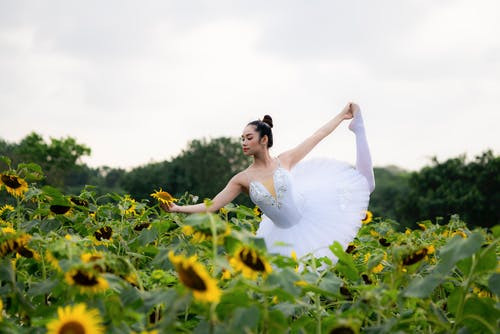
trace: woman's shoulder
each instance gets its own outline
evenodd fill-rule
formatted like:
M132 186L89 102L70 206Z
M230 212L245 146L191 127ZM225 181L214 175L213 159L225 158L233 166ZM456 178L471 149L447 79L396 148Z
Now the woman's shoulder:
M239 172L233 176L232 180L233 180L238 183L244 185L248 182L246 182L248 179L248 173L250 169L250 167L247 167L247 168Z

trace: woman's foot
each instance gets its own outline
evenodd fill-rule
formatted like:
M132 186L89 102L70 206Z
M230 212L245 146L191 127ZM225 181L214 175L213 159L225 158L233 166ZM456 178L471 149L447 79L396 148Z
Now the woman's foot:
M355 133L360 130L364 129L364 125L362 117L360 108L356 104L352 104L352 106L353 118L348 127L349 129Z

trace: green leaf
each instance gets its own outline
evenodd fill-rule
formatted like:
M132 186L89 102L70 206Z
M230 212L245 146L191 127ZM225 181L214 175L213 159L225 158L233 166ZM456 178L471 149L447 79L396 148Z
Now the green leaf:
M460 286L455 288L452 293L448 296L447 301L447 308L450 313L455 314L460 300L462 300L464 293L463 289Z
M494 273L489 277L488 282L488 286L490 291L498 296L500 296L500 274L498 273Z
M475 269L475 272L478 273L484 272L497 269L496 268L498 263L496 254L495 247L490 247L489 251L483 252L481 253L480 257Z
M232 312L238 307L245 307L250 306L251 302L252 301L248 295L247 291L242 289L234 289L236 290L223 294L219 303L217 306L216 311L218 315L221 319L225 319L231 316Z
M354 262L352 258L349 254L345 253L342 247L338 241L334 241L333 245L329 246L330 250L337 256L338 260L337 264L336 264L335 268L349 279L355 282L359 277L359 273L355 266Z
M41 180L43 177L43 173L42 169L38 164L34 163L19 163L18 166L18 170L22 170L24 174L27 181L32 181Z
M128 286L122 290L120 294L120 298L121 298L123 304L134 309L138 309L140 307L144 304L143 298L142 297L137 289L130 286Z
M252 306L248 308L243 308L239 307L235 309L232 319L231 324L231 329L235 332L243 333L250 332L256 332L255 330L259 322L260 316L260 309L256 306Z
M289 268L286 268L278 272L273 271L268 277L266 281L266 285L276 286L279 287L278 291L273 291L274 294L278 294L278 298L284 298L285 296L279 296L279 290L283 290L292 296L296 296L300 293L301 289L295 285L295 282L299 281L300 277L293 271Z
M28 291L28 295L33 296L41 295L50 292L54 287L58 285L59 281L57 280L44 280L46 281L32 283Z
M457 266L460 270L461 271L463 276L468 276L470 272L470 270L472 266L472 257L468 257L457 262Z
M500 317L500 311L496 308L492 299L488 298L469 297L465 302L463 314L464 323L473 333L488 333L486 332L496 333L497 327L496 323Z
M440 249L439 255L441 260L436 268L436 271L442 274L446 274L454 267L456 263L462 259L472 256L476 251L480 249L482 242L483 244L484 239L483 235L479 232L473 232L469 237L464 239L459 236L456 236Z
M498 225L496 225L491 228L493 235L495 238L499 238L500 236L500 224Z
M154 228L150 228L152 229L143 229L137 239L140 245L143 246L144 246L152 242L157 239L158 234L156 229Z
M274 309L269 311L269 332L272 333L284 333L288 326L287 320L283 313L276 309Z
M343 283L343 281L338 277L332 273L328 272L321 280L319 284L319 288L333 294L338 295L339 293L340 288Z
M43 193L48 196L52 198L58 198L63 197L63 194L56 188L49 186L44 186L42 189Z
M41 231L45 233L49 233L50 231L54 231L60 228L61 226L61 222L55 219L50 219L52 220L45 220L41 222L39 226L40 230Z
M0 155L0 161L4 162L8 167L10 170L11 163L11 159L6 156L2 155Z
M425 298L429 296L432 292L444 279L438 274L431 274L423 278L419 277L412 280L408 286L408 287L404 292L404 296L411 297L421 298Z

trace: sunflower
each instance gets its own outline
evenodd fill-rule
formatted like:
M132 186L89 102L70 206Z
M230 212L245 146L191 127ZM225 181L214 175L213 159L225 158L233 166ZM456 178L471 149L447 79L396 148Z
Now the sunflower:
M385 246L383 247L387 247L391 245L390 241L389 243L385 238L380 238L379 241L380 245Z
M66 273L65 277L68 284L77 286L82 294L87 292L92 293L98 293L107 290L109 286L107 281L102 277L98 274L83 268L79 268L77 269L73 269Z
M253 212L256 217L260 217L262 214L262 212L258 206L256 206L253 208Z
M346 249L345 252L349 254L349 253L353 253L353 252L356 248L356 246L354 244L350 243Z
M209 302L219 302L221 295L221 291L217 286L216 281L212 278L210 276L202 264L198 262L196 255L187 258L181 255L176 256L171 250L168 255L170 260L174 265L180 280L184 285L193 291L193 295L197 300Z
M121 277L126 281L132 285L134 286L138 286L138 279L136 273L129 273L129 274L122 276Z
M35 251L31 249L26 246L22 246L24 247L20 247L17 251L18 254L26 258L32 258L36 260L38 260L40 259L40 255Z
M124 215L135 215L136 213L136 201L128 195L125 195L119 206L121 210Z
M45 256L44 260L45 260L55 269L60 272L62 271L61 266L60 268L59 262L49 250L47 250L45 254Z
M364 284L368 284L368 285L373 283L373 282L369 276L365 273L364 272L361 276L363 280L366 283Z
M207 240L211 240L213 235L211 229L207 228L201 228L197 225L196 229L192 226L188 225L184 225L181 230L183 234L187 236L191 236L191 241L194 243L201 243ZM231 234L231 230L230 225L226 225L224 230L220 229L225 227L223 225L219 225L217 231L216 230L217 236L218 244L222 244L225 237Z
M340 324L331 329L328 333L331 334L355 334L359 333L359 330L354 326L350 324L346 323L344 324Z
M96 261L103 259L103 257L102 253L96 252L92 253L83 253L80 258L81 258L82 262L87 263L93 262Z
M112 228L108 226L105 226L98 229L98 230L94 232L94 235L97 240L100 241L104 239L106 240L110 240L112 235Z
M259 254L258 254L256 250L247 246L240 246L236 251L233 256L230 260L230 264L238 271L242 271L244 277L252 279L256 279L259 273L265 275L272 272L272 268L266 259Z
M373 273L378 273L382 271L384 267L380 262L379 264L371 269Z
M416 263L420 261L425 258L425 257L428 253L428 249L424 247L425 248L423 248L408 255L404 257L402 263L404 264L402 265L408 266Z
M141 231L146 228L148 228L148 230L151 226L152 225L148 222L142 222L144 223L139 223L134 226L133 229L136 231Z
M13 211L15 210L13 206L7 204L3 206L0 209L0 214L1 216L4 212L9 211Z
M89 202L87 200L79 198L80 197L72 196L70 199L71 202L78 206L87 207L89 207Z
M466 237L467 239L467 235L462 231L456 231L452 233L451 236L451 237L455 237L453 236L458 235L465 239Z
M55 204L50 206L49 208L51 212L57 215L69 215L70 213L71 207L68 203L68 205L62 204Z
M8 233L12 234L16 233L15 229L10 226L6 226L8 227L4 227L1 229L3 234L8 234Z
M161 187L160 190L155 192L149 195L159 200L157 201L169 205L179 199L174 198L172 195L165 191L162 191Z
M26 246L29 241L31 237L30 235L22 233L18 234L14 232L10 231L10 227L4 229L9 229L9 231L3 235L8 237L0 242L0 256L3 257L11 253L16 253L22 248Z
M58 318L50 321L47 325L48 334L72 334L76 333L87 334L99 334L104 333L104 328L102 325L102 320L98 310L96 309L86 309L86 304L82 303L74 306L58 307Z
M362 224L367 224L371 222L373 217L373 216L372 212L368 211L367 209L365 212L365 216L362 220Z
M0 174L0 189L2 185L6 188L7 192L16 197L22 197L27 190L28 190L28 186L27 182L23 179L16 175L14 175Z

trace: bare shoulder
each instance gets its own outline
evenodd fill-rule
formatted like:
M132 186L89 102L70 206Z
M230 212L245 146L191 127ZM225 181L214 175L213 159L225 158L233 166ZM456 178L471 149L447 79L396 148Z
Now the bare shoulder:
M247 169L241 171L233 176L230 181L231 182L233 182L241 186L246 187L247 185L248 176L246 174Z
M292 154L291 150L289 150L282 153L277 156L279 160L282 167L288 170L290 170L292 166Z

